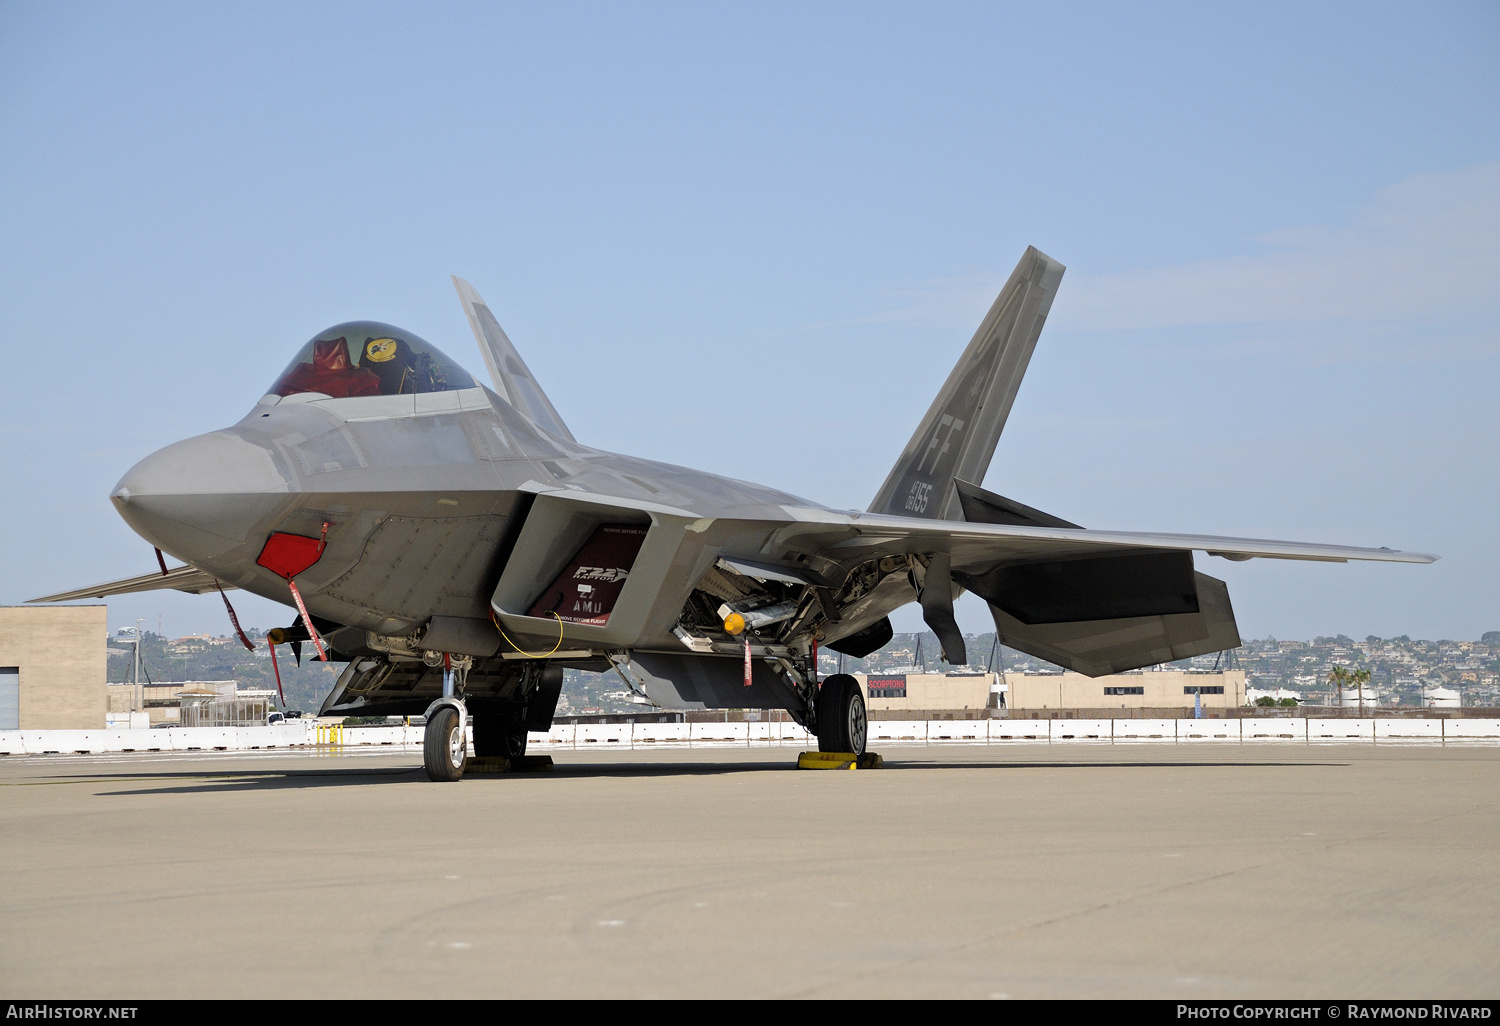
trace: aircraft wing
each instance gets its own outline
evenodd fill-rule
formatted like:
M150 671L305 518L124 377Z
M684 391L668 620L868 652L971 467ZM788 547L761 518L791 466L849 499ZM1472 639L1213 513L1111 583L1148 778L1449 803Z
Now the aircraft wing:
M165 574L159 572L98 584L93 586L28 600L29 603L65 602L88 598L103 598L118 595L169 589L195 594L216 590L217 581L213 576L190 565L182 565L168 570ZM233 585L219 585L224 591L233 590Z
M1267 558L1337 562L1358 561L1432 563L1438 556L1390 549L1201 535L1087 530L1074 526L1049 526L1061 521L971 486L962 485L966 514L1011 520L1006 523L942 521L864 513L786 510L807 523L798 547L843 566L901 561L891 583L894 601L918 599L927 625L938 635L949 663L966 662L965 642L953 616L953 600L962 588L987 601L1001 643L1093 677L1237 647L1241 643L1225 582L1194 570L1193 550L1236 560ZM889 620L878 619L885 609L855 602L842 628L830 625L828 645L836 650L862 656L890 638Z
M858 536L837 543L837 549L886 548L896 551L922 551L922 545L939 548L951 554L955 566L1005 559L1040 559L1107 554L1111 550L1143 548L1190 552L1196 550L1238 561L1259 558L1344 562L1355 560L1428 564L1439 559L1436 555L1390 549L1203 535L1110 531L1020 525L937 521L863 513L849 516L848 523L858 531Z

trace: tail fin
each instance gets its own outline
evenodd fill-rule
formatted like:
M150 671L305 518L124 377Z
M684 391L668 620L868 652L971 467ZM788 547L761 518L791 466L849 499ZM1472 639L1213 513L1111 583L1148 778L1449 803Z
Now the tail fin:
M969 482L982 482L1062 276L1065 266L1029 246L871 505L870 512L948 520L961 519L960 500L953 483L956 477Z
M453 280L498 394L543 431L570 441L576 441L525 364L488 307L469 283L454 276Z

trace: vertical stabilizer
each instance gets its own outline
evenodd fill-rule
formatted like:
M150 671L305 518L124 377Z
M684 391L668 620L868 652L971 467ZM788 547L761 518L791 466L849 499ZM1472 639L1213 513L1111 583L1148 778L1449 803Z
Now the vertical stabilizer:
M1065 269L1063 265L1029 246L871 505L869 512L949 520L962 519L959 497L953 483L955 478L981 484Z
M570 441L576 441L554 408L488 307L469 283L454 276L453 280L497 393L542 430Z

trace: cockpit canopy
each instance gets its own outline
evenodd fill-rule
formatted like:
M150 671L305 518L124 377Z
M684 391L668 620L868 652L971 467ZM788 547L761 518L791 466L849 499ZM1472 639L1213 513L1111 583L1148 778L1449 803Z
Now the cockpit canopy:
M355 321L335 325L313 337L271 387L268 394L282 397L311 393L336 398L448 391L477 387L474 378L430 343L393 325L370 321Z

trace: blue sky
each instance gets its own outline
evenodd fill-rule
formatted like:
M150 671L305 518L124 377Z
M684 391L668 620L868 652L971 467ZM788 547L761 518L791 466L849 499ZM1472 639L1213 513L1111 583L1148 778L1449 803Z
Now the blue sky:
M0 411L0 603L151 569L153 557L108 506L107 491L133 462L166 443L237 421L302 342L329 323L368 317L409 327L484 374L447 274L469 278L493 307L576 435L587 443L761 481L840 507L865 506L1024 247L1033 243L1069 267L986 486L1090 527L1176 530L1412 548L1444 556L1434 567L1198 561L1229 584L1244 635L1384 634L1468 638L1500 627L1500 456L1500 7L1492 3L1216 5L548 4L0 4L0 321L9 387ZM171 634L227 630L218 600L161 594L113 600L111 623L147 617ZM261 625L289 620L284 610L242 597L242 619ZM966 629L988 629L981 604L961 605Z

